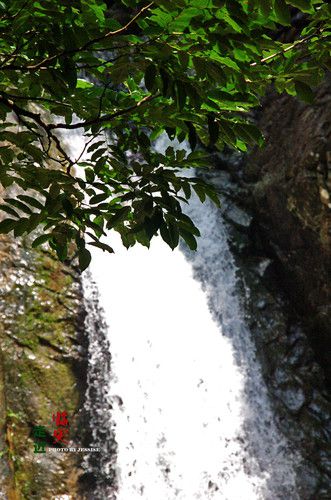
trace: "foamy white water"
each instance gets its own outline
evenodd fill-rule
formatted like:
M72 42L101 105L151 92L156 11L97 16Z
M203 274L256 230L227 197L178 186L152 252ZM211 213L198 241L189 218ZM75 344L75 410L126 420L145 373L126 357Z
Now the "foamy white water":
M235 296L235 269L224 238L224 228L215 216L216 211L213 206L201 207L195 199L191 211L200 211L207 226L200 242L200 250L195 254L188 252L191 262L178 250L172 251L160 240L154 241L150 250L140 247L126 251L117 241L115 256L95 255L92 265L92 272L98 284L109 327L109 337L113 359L112 368L114 375L110 388L115 404L113 418L116 423L116 437L118 444L118 472L120 480L119 500L136 499L155 500L229 499L296 498L294 466L297 459L288 449L288 445L275 427L267 393L247 330L238 312L238 302ZM192 263L196 274L202 276L206 288L193 276ZM210 236L216 236L219 248Z
M236 269L227 242L227 234L219 211L210 204L201 205L194 197L187 211L202 232L197 252L170 250L159 238L153 241L150 249L138 246L127 251L116 236L110 236L110 243L115 249L115 255L109 255L93 249L92 273L98 286L108 325L112 357L112 377L109 388L114 407L113 418L118 446L117 468L119 483L118 500L193 500L198 499L229 500L277 499L296 500L295 467L300 459L292 450L275 426L273 413L249 331L244 322L237 291Z

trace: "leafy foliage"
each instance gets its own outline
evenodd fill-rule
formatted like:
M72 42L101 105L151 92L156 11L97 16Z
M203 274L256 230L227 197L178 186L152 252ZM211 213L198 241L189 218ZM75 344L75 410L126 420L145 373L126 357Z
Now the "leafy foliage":
M206 196L217 202L215 192L199 178L189 178L181 173L186 167L203 166L207 161L201 149L195 151L197 144L222 148L225 144L246 151L248 145L262 144L263 138L250 119L249 110L256 107L270 85L310 102L314 99L312 89L330 66L330 4L317 0L156 0L148 4L134 0L119 1L120 15L101 0L0 0L0 68L1 72L0 93L0 182L5 189L15 183L25 194L6 199L0 208L9 217L0 222L0 233L14 232L15 236L26 234L41 226L44 232L34 240L33 247L48 242L62 260L77 253L82 270L89 265L90 255L86 247L86 234L91 244L107 251L113 250L100 240L108 228L118 231L126 248L138 243L148 246L152 237L159 232L172 249L182 237L193 250L199 231L182 211L180 202L190 198L192 187L203 202ZM171 146L163 155L153 149L153 142L165 130L170 139L189 142L192 152L187 157L184 150L175 151ZM85 148L74 159L65 144L70 131L80 129L84 132ZM304 20L300 29L290 25L294 14ZM289 43L278 35L284 29L293 35Z

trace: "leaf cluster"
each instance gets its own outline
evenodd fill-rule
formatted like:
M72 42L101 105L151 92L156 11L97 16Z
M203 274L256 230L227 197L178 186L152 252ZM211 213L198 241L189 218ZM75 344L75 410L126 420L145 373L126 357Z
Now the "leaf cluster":
M245 151L253 145L262 145L263 137L250 118L250 110L256 107L271 84L279 92L286 92L312 103L314 88L330 68L330 4L319 0L156 0L150 3L131 0L119 1L129 14L123 23L102 0L10 0L1 0L0 5L0 120L0 182L5 189L15 183L23 194L5 200L0 209L10 217L0 222L0 232L14 231L15 236L29 233L42 226L44 232L35 240L34 246L48 242L62 260L77 254L82 270L90 263L88 244L112 251L101 239L110 228L118 231L126 248L138 243L148 246L152 237L158 233L174 249L182 237L193 250L199 231L181 209L194 189L202 202L206 196L218 203L216 193L199 178L184 176L183 169L209 164L203 150L209 147L222 149L225 145ZM153 149L154 141L164 132L183 145L176 151L170 146L163 155ZM66 144L78 132L84 135L85 145L75 158ZM292 43L281 41L276 35L281 27L294 33ZM303 28L295 29L292 15L301 16ZM185 155L185 142L191 146L191 154ZM13 131L19 122L19 131Z

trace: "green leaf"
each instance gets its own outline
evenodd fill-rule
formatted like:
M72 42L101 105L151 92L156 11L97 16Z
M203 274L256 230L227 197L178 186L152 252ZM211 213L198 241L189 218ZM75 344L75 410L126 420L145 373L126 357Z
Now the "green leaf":
M29 233L35 229L36 229L39 224L41 223L42 219L41 215L36 213L34 213L29 217L28 221L29 221L27 229L27 233Z
M92 143L87 149L87 153L89 153L95 150L101 146L103 146L105 145L105 141L103 140L99 141L97 141Z
M237 71L235 72L240 72L240 68L236 62L232 59L229 57L224 57L219 55L216 51L212 51L212 56L211 58L217 61L222 63L222 64L231 69Z
M284 0L274 0L274 9L276 16L277 21L284 25L290 25L291 23L291 17L289 9Z
M152 92L155 90L156 84L157 69L155 65L154 64L150 64L146 69L144 78L145 82L145 85L148 91Z
M296 80L295 83L295 88L297 96L302 100L310 104L314 103L314 95L311 89L308 85L301 81Z
M35 208L42 210L44 207L37 199L27 195L18 195L18 198L24 202Z
M217 207L220 207L220 201L219 197L217 193L214 189L213 187L209 187L209 186L205 188L206 195L210 198Z
M97 223L88 219L84 221L87 226L92 228L97 236L105 235L106 234L101 226ZM89 234L93 237L90 233L87 234Z
M193 152L197 144L197 134L195 128L191 122L186 122L186 124L189 130L188 138L190 146Z
M268 17L270 15L272 6L272 0L259 0L259 6L262 13L265 17Z
M20 201L15 199L10 198L6 198L3 200L15 207L28 214L32 214L33 213L31 209L27 205Z
M65 58L61 60L62 74L70 89L74 89L76 88L77 80L77 71L76 66L74 62L71 58Z
M216 12L216 17L217 17L224 22L230 26L236 32L240 33L243 31L241 27L235 20L233 17L231 17L227 9L223 7L223 8Z
M67 259L68 252L68 248L66 242L62 243L64 244L54 244L54 248L57 254L57 255L61 262L65 261L66 257ZM50 239L50 246L52 246L51 241Z
M178 245L179 239L179 233L178 229L175 224L170 223L162 222L160 226L160 233L163 240L169 245L172 250Z
M174 246L176 247L178 245L179 241L179 231L178 227L177 222L176 222L169 220L167 221L169 233Z
M92 10L98 21L102 25L103 25L105 20L105 16L104 12L106 9L106 5L102 3L101 5L98 5L94 3L90 2L89 8Z
M144 246L148 248L150 247L150 238L147 233L145 229L142 230L135 233L135 237L137 241L138 242Z
M197 249L197 242L194 236L190 232L185 230L186 229L180 229L180 235L184 240L190 249L194 251Z
M29 225L30 220L26 218L22 218L17 222L16 223L14 229L14 235L15 237L23 235L24 233L28 231Z
M210 140L211 144L215 144L217 142L219 135L219 128L217 123L215 120L214 116L210 115L208 115L208 128Z
M128 207L123 207L118 210L117 210L115 214L108 219L107 225L106 225L108 229L112 228L126 219L132 208Z
M14 178L10 176L6 175L6 173L0 171L0 182L3 187L6 188L12 185L14 181Z
M85 177L87 182L92 183L94 182L95 176L93 169L89 168L85 170Z
M62 205L64 209L67 216L70 217L72 216L74 212L74 208L71 202L68 198L64 198L62 201Z
M150 140L148 136L143 132L142 132L138 135L138 139L139 143L142 147L143 148L148 149L146 148L150 148Z
M52 200L56 200L58 197L60 193L60 187L57 183L53 183L50 187L49 191L49 195Z
M260 146L262 146L264 142L264 140L263 136L261 132L256 126L249 123L241 123L235 125L235 129L239 136L243 138L246 141L251 144L256 144Z
M166 97L168 92L169 84L170 81L168 73L162 68L159 69L162 82L162 91L164 96Z
M17 222L17 221L10 219L6 219L0 222L0 233L5 234L9 233L12 229L13 230Z
M108 148L102 148L98 149L92 154L91 159L92 162L95 162L98 158L103 157L108 150Z
M103 217L99 215L99 216L96 217L93 222L93 223L99 227L94 229L97 236L99 237L103 234L105 234L103 229L105 221Z
M202 203L205 201L206 197L206 193L205 188L198 184L194 184L193 187L194 191L195 191L199 198Z
M92 245L94 246L110 253L114 253L113 247L112 249L109 245L108 245L99 241L100 242L95 241L87 243L90 245Z
M80 89L92 88L95 86L92 83L82 79L78 79L77 82L77 88Z
M177 101L178 108L181 112L184 108L186 103L186 93L185 86L181 81L177 81L176 83L176 87Z
M194 225L193 221L185 214L182 213L180 216L180 220L178 222L179 228L181 228L189 232L194 235L199 236L200 236L200 232L198 228Z
M0 147L0 155L2 159L3 159L5 163L10 163L13 159L15 155L13 151L8 147L7 146L4 146Z
M90 198L90 203L93 204L97 204L109 198L109 194L107 193L103 193L95 195Z
M32 144L25 144L21 142L21 144L24 148L25 153L27 153L38 163L42 163L44 158L44 154L43 151ZM21 141L16 141L19 142Z
M308 13L312 13L315 11L314 10L312 6L312 2L309 0L288 0L287 3L299 9L303 12Z
M91 255L89 251L85 248L80 248L78 253L79 265L81 271L84 271L90 265L91 259Z
M223 120L218 120L218 123L221 135L221 139L222 139L228 144L233 147L235 147L236 137L236 136L233 130L233 125L228 122L229 121Z
M35 248L48 241L52 236L51 234L42 234L35 239L32 244L32 247Z
M0 210L1 210L15 217L19 218L19 216L15 211L14 209L7 205L4 205L0 204Z

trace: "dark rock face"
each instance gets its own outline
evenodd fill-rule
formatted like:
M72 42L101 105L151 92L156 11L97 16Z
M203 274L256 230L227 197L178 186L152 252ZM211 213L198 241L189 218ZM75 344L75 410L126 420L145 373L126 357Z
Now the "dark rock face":
M81 498L80 493L79 479L83 472L81 466L83 454L54 452L34 453L33 426L44 426L46 430L46 446L54 447L52 434L55 426L51 416L57 412L67 411L69 417L71 446L84 446L82 410L85 396L87 371L86 340L84 332L84 315L80 278L73 268L60 263L46 250L31 251L31 242L15 241L12 237L1 235L0 240L0 344L1 348L0 367L0 496L11 500L60 498L60 495L70 495L66 498Z
M247 191L251 197L251 206L255 214L259 235L266 249L277 260L279 277L295 308L300 315L306 327L319 361L323 366L330 385L331 383L331 204L331 86L329 81L322 85L316 93L316 102L312 105L307 105L289 96L272 96L267 99L258 117L258 123L266 136L266 145L264 149L252 151L244 168L243 180Z
M222 170L208 174L208 180L216 186L221 194L222 212L228 223L229 241L238 269L238 291L247 322L256 345L256 351L268 389L274 409L275 418L279 428L288 439L290 443L304 459L297 467L298 481L297 487L301 498L305 500L326 499L331 498L331 472L329 467L331 458L331 399L326 387L324 371L318 363L302 318L293 308L279 278L279 265L277 255L272 256L264 251L264 244L256 217L252 208L243 207L243 200L247 201L249 194L246 187L242 188L240 180L236 182L233 172L239 172L242 165L228 161L226 167L228 171Z

